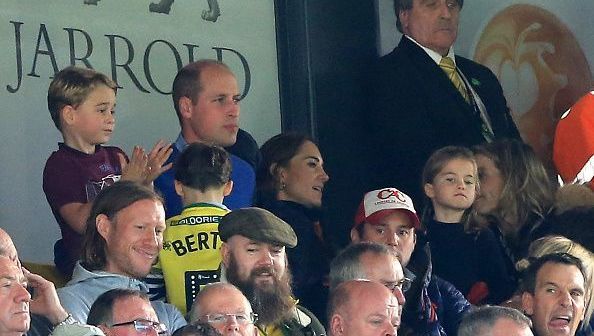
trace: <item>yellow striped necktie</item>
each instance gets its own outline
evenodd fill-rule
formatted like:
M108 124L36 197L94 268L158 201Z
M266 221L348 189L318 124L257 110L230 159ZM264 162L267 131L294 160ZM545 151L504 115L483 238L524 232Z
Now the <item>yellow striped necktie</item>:
M446 74L452 83L460 93L465 100L469 103L469 98L468 93L462 79L456 70L456 66L451 58L446 56L447 57L442 57L441 61L440 61L439 65Z

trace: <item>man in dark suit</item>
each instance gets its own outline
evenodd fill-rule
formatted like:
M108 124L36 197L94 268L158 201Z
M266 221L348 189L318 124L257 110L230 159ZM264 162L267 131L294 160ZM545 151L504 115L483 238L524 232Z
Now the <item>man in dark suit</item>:
M456 39L460 12L463 5L463 0L394 0L398 29L404 34L398 46L389 54L381 58L372 72L371 85L371 112L366 115L373 152L371 181L374 186L397 185L421 205L422 195L420 176L425 162L433 151L447 145L470 146L500 138L510 137L519 138L519 133L512 119L499 82L489 69L468 59L455 55L452 47ZM451 72L441 68L447 56Z

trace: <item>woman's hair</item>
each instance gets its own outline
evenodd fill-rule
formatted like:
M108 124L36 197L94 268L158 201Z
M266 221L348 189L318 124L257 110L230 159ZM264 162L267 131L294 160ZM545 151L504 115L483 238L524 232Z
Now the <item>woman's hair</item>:
M500 227L505 236L514 236L525 225L531 225L545 218L553 204L554 196L554 186L544 166L530 146L518 140L512 139L505 139L472 147L475 155L483 155L492 160L501 173L503 181L503 188L497 206L485 216L494 218L496 222L501 223Z
M286 133L276 135L267 141L261 146L260 150L262 157L262 161L256 172L256 188L259 202L276 198L276 194L280 188L279 169L288 167L290 161L297 153L303 144L312 140L304 135L296 133Z
M585 248L581 245L565 237L559 236L547 236L536 240L531 243L528 252L527 258L521 260L516 263L516 269L520 272L524 272L530 264L529 258L539 258L547 254L560 253L566 253L580 260L584 269L585 277L585 283L586 291L584 300L585 304L585 316L584 325L588 325L591 317L594 311L594 293L593 289L594 283L594 253Z
M466 160L472 163L474 167L475 181L475 190L477 194L479 190L479 184L477 166L473 152L467 148L459 146L446 146L433 152L425 164L422 173L422 181L421 188L423 189L426 184L433 184L436 177L450 161L457 159ZM422 215L422 222L429 220L433 217L434 211L432 203L427 197ZM462 221L465 225L465 229L469 229L467 224L468 222L469 213L473 211L471 207L465 211Z

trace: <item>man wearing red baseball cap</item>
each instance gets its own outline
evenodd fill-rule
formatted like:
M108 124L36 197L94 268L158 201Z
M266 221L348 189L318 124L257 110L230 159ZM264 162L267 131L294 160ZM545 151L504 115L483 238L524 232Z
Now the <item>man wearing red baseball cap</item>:
M406 301L403 309L401 330L409 329L415 334L436 336L451 335L456 335L458 327L463 316L471 306L461 293L450 283L431 274L431 259L429 246L422 231L420 221L418 217L411 198L396 188L388 187L369 192L365 194L356 214L354 224L351 230L351 242L370 241L386 244L393 250L400 260L407 278L413 279L411 289L405 293Z
M372 241L385 244L392 248L397 255L403 267L407 265L415 246L416 240L415 229L420 229L420 222L415 210L411 198L405 194L394 188L384 188L366 193L356 213L354 226L351 230L351 240L355 242L362 241Z

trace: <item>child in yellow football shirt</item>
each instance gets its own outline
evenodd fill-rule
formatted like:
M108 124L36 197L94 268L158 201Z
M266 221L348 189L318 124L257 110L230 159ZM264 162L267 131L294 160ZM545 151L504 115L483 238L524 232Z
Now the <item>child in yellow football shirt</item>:
M181 196L184 206L181 214L168 219L163 241L163 247L159 256L160 267L164 276L167 300L185 314L189 311L196 295L202 286L219 281L219 265L221 261L220 249L221 243L218 232L218 221L230 211L223 203L223 198L231 193L233 183L230 179L231 167L229 155L223 148L194 142L188 146L179 157L176 164L175 181L176 192Z

